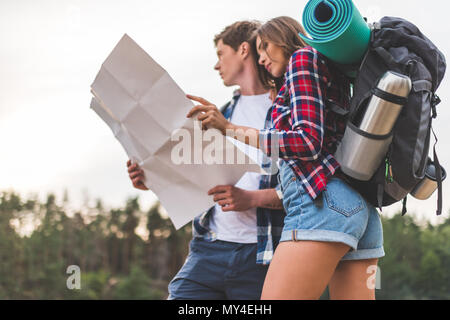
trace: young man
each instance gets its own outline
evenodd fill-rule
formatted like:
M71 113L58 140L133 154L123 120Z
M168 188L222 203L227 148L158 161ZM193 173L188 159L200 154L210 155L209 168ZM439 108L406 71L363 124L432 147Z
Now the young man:
M199 216L193 222L193 239L190 244L189 254L183 266L169 285L169 299L259 299L269 263L280 238L284 217L281 195L279 191L277 175L265 176L248 172L233 186L217 186L208 192L216 202L215 206ZM258 65L252 37L253 32L259 27L259 22L239 21L225 28L214 40L217 51L218 61L215 68L222 78L225 86L239 86L240 90L235 92L234 97L222 110L225 117L233 123L244 126L263 128L270 117L271 101L268 87L263 77L262 67ZM128 161L128 171L134 187L145 190L142 169Z

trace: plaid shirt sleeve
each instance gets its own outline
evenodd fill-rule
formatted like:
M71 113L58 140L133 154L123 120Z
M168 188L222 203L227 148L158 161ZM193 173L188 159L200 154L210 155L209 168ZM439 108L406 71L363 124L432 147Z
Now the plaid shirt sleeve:
M318 54L312 49L307 47L296 51L290 59L286 75L284 91L289 94L290 100L290 108L285 106L284 98L279 96L275 102L275 107L272 114L273 127L271 129L261 130L259 135L260 141L260 147L263 152L271 157L274 148L278 149L279 157L285 160L298 159L304 161L310 161L317 160L321 151L324 137L324 107L321 90L318 63ZM284 130L280 128L293 128L290 130ZM290 113L290 117L286 117L287 113ZM282 123L288 121L290 123Z

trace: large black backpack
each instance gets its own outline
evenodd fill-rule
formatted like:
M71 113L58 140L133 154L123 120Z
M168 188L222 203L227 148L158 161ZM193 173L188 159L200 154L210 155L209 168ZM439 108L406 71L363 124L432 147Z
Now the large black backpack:
M385 160L380 165L373 177L368 181L362 181L349 177L349 182L374 206L381 208L403 200L403 210L402 214L406 214L406 197L424 177L427 164L430 160L429 155L430 140L432 131L432 120L437 117L436 106L440 101L435 93L443 78L446 68L445 57L429 39L421 33L417 27L404 19L392 17L385 17L379 22L371 25L372 34L369 48L362 62L359 66L354 83L348 122L353 120L367 104L373 94L379 94L375 89L380 78L388 71L392 71L409 76L412 82L412 89L405 103L393 129L393 139ZM442 206L442 173L440 164L434 147L434 163L436 167L436 178L438 186L438 203L437 214L441 214Z

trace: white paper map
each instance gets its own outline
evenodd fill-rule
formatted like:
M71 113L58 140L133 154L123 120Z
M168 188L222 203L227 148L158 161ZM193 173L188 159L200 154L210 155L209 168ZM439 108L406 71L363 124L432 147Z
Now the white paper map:
M207 195L207 191L218 185L235 185L246 171L261 172L255 150L249 157L241 145L237 146L233 139L223 137L222 147L214 150L214 155L222 153L243 160L239 165L235 161L230 164L210 164L213 158L208 158L208 153L204 153L205 148L217 147L209 141L203 141L202 137L195 139L195 135L203 134L195 118L185 118L194 105L163 68L158 65L152 58L129 37L125 34L102 65L91 87L93 95L91 107L110 128L130 159L143 169L146 177L145 185L156 194L177 230L201 213L214 205L213 197ZM189 133L192 139L183 141L190 147L192 162L177 164L172 160L172 149L180 146L180 139L173 141L173 134L181 131ZM214 128L205 132L213 133Z

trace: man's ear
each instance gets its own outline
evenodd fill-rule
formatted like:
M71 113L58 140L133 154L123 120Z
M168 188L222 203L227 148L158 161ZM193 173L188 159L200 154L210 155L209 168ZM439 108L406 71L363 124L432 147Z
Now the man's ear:
M240 44L238 51L239 49L239 53L243 59L246 59L250 54L250 44L246 41Z

